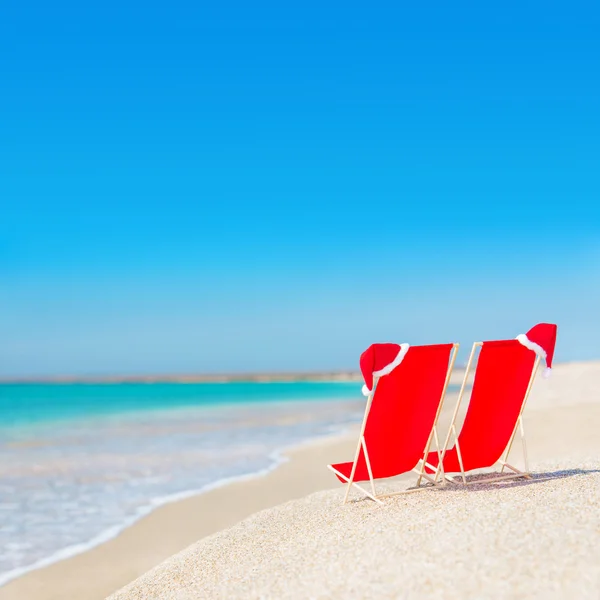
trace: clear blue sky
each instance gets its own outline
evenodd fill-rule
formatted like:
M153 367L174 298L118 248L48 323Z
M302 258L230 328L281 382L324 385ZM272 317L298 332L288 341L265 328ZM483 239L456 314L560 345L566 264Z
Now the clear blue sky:
M25 375L328 369L356 367L359 353L374 340L421 343L513 337L540 320L559 323L558 360L600 358L600 10L592 3L336 3L107 2L18 3L0 8L0 376Z

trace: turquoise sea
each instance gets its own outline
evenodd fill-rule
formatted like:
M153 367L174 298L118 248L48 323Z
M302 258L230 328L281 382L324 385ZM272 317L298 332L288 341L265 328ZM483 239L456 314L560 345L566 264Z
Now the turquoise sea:
M303 382L284 383L233 382L229 383L127 383L88 384L84 383L60 384L0 384L0 427L12 427L38 423L115 415L141 411L162 411L173 409L247 405L251 403L271 403L297 401L345 399L360 396L360 385L355 382Z
M210 489L236 478L260 475L274 468L283 460L281 450L291 445L339 431L360 420L365 406L359 383L237 383L186 384L166 383L73 384L0 384L0 585L27 571L83 551L110 538L159 505Z

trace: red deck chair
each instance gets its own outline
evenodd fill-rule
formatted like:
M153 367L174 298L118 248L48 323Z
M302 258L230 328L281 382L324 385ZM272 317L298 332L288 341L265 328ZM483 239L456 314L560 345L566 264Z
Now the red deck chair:
M522 477L530 478L522 416L541 358L546 360L548 375L552 364L557 328L554 324L538 324L526 334L522 334L513 340L477 342L473 346L442 454L429 453L427 471L432 472L431 465L436 469L435 480L442 473L449 481L456 481L446 473L461 473L463 483L467 483L465 473L475 469L490 468L497 464L501 466L500 474L488 479L478 479L472 482L477 483ZM480 351L469 405L462 429L458 436L455 423L473 359L479 347ZM506 462L518 428L521 434L525 471L521 471ZM506 467L514 473L505 476L501 475ZM455 442L451 449L447 449L452 435ZM442 469L437 468L441 457Z
M375 501L381 503L380 498L395 494L376 495L374 480L396 476L412 470L419 474L419 486L422 476L434 484L434 479L425 473L425 460L434 437L439 452L436 424L457 352L458 344L451 344L410 347L406 344L373 344L361 357L360 365L366 383L362 390L368 398L354 461L327 466L341 481L349 483L343 503L347 501L350 487L354 486ZM371 494L356 483L368 480L371 484ZM421 463L420 469L415 468Z

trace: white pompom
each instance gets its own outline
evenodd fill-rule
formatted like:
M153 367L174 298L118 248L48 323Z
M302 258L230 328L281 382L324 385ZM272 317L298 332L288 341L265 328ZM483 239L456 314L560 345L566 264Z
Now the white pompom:
M362 388L362 394L365 396L369 396L371 392L366 385L363 385Z
M551 368L547 367L546 367L543 372L542 375L543 378L547 379L550 377L551 373Z

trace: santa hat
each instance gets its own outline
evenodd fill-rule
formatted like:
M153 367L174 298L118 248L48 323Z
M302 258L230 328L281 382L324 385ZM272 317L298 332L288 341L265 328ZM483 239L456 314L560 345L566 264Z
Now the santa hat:
M360 367L365 383L362 389L362 393L366 396L370 395L373 389L373 378L389 374L395 368L401 363L409 348L409 344L378 343L370 346L360 357Z
M536 325L525 334L518 335L516 339L522 344L537 354L540 358L544 358L546 363L546 367L542 375L546 378L549 377L551 371L557 333L557 327L555 324L541 323Z

